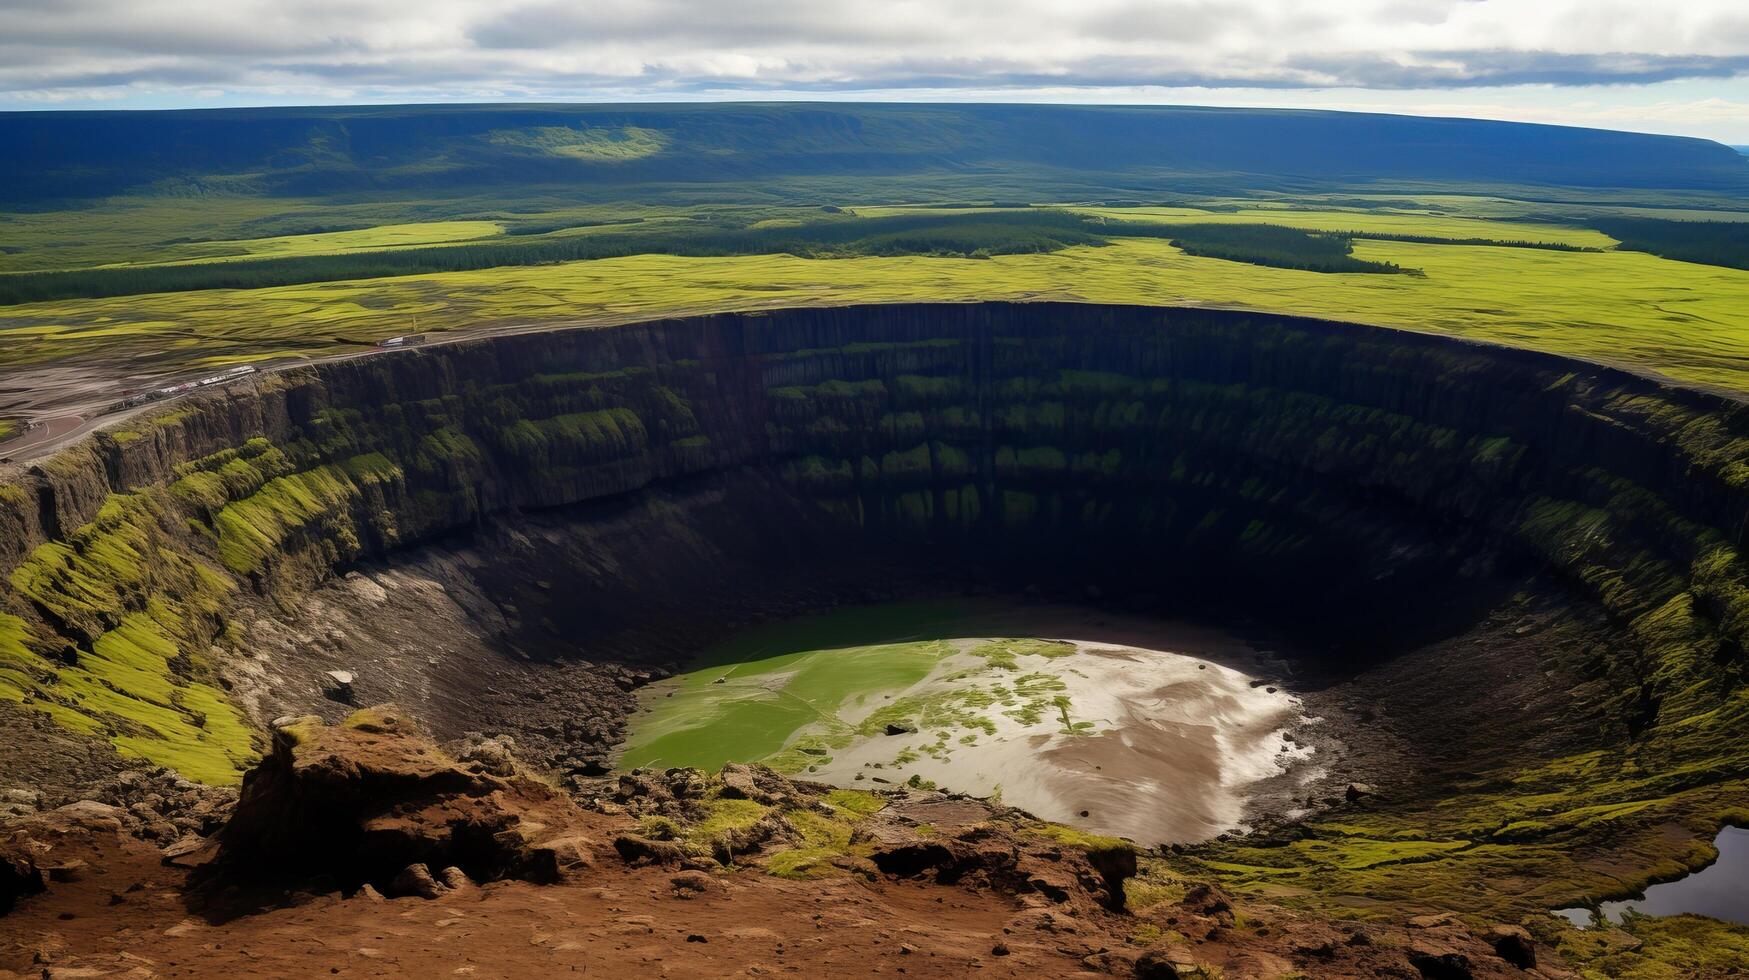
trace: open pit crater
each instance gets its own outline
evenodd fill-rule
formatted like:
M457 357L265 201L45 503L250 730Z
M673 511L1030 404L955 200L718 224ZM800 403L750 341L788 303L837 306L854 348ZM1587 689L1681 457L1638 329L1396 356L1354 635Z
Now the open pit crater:
M1177 857L1239 889L1292 887L1316 901L1392 900L1455 908L1548 908L1611 897L1705 863L1717 827L1749 805L1744 643L1749 607L1740 542L1749 511L1749 420L1737 400L1549 355L1340 323L1246 312L1048 303L847 307L709 316L461 343L293 369L175 404L8 476L0 494L0 723L18 735L0 747L4 778L66 792L145 759L211 782L232 782L260 751L269 719L391 699L449 740L471 731L511 734L523 752L578 787L610 770L641 689L749 628L852 605L956 597L1073 606L1109 621L1196 621L1273 651L1275 682L1329 722L1322 783L1244 819L1254 834L1202 842Z

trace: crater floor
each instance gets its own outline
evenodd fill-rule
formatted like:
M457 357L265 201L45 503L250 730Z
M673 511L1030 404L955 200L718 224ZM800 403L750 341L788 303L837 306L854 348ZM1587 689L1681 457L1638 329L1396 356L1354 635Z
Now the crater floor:
M1121 617L1067 607L937 602L893 604L845 610L754 631L703 656L694 668L642 689L620 761L622 768L688 766L713 769L729 762L760 762L814 780L857 789L904 783L994 798L1047 819L1148 844L1201 841L1242 826L1249 809L1302 797L1321 775L1307 727L1317 723L1300 699L1268 681L1269 659L1238 637L1181 623ZM1109 639L1061 639L1079 633Z

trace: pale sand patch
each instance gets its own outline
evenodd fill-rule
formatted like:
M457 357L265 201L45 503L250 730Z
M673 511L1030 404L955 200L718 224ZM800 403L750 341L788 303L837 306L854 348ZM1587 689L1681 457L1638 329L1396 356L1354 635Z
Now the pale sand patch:
M1185 654L1073 640L1077 653L1064 657L1020 656L1017 670L999 670L967 652L983 640L954 640L957 650L917 685L891 696L895 702L996 688L1012 692L1027 678L1050 677L1064 686L1043 698L1067 697L1071 732L1054 703L1036 720L1017 717L1019 697L980 708L961 707L958 720L933 724L915 734L857 737L806 772L806 777L839 785L868 787L875 777L897 783L916 775L946 789L979 796L994 796L1043 818L1148 844L1201 840L1241 826L1250 787L1310 755L1312 749L1286 740L1287 731L1304 721L1299 698L1254 684L1251 675ZM995 726L992 735L964 722L969 716Z

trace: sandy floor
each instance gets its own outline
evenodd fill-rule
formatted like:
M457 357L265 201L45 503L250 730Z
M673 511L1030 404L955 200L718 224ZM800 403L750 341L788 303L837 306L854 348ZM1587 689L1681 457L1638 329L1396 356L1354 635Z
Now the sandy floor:
M995 732L949 723L914 733L860 737L807 774L811 778L850 787L877 778L900 782L916 774L947 790L1000 798L1037 816L1148 844L1205 839L1238 826L1244 815L1248 785L1278 774L1311 753L1283 736L1303 720L1298 700L1285 692L1253 686L1247 674L1184 654L1075 641L1076 654L1061 657L1019 656L1017 670L1004 670L971 653L980 641L958 640L962 652L946 658L928 678L893 698L931 700L993 689L1048 688L1049 705L1040 721L1001 701L970 712Z

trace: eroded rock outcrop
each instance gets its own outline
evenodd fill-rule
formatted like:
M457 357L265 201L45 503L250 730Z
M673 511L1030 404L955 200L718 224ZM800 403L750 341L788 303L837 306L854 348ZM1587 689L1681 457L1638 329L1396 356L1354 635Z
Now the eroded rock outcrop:
M624 863L639 866L654 864L698 870L752 862L781 877L816 878L849 875L918 879L944 885L994 889L1082 913L1123 910L1125 881L1137 872L1136 850L1125 841L1073 833L999 804L975 798L907 788L878 792L839 789L788 778L764 766L731 764L715 775L684 768L623 774L595 806L639 817L639 831L619 834L614 845Z
M519 768L502 751L468 763L451 758L420 733L393 705L360 710L340 725L326 725L316 718L284 719L275 726L272 750L246 778L234 815L216 838L217 853L206 873L220 880L295 882L325 876L345 888L369 883L389 893L418 892L448 885L433 876L437 868L447 880L462 874L475 882L510 878L549 883L590 862L592 849L582 812L558 790Z

